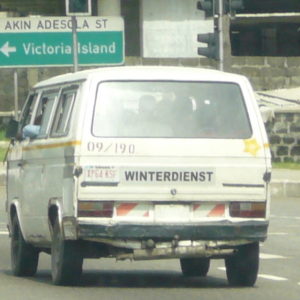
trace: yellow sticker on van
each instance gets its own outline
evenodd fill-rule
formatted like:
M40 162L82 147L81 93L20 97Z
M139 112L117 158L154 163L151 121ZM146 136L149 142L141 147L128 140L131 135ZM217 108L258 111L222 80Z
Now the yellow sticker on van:
M244 146L245 144L244 152L246 152L252 154L254 156L256 156L258 151L262 148L261 147L258 143L256 139L246 139L248 140L244 140Z

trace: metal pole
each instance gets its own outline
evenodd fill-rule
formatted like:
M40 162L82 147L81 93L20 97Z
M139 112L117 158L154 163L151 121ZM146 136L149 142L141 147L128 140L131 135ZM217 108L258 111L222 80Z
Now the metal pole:
M72 22L72 31L73 49L73 71L76 72L78 71L78 47L77 30L77 20L75 15L73 15L71 16Z
M217 0L219 1L218 4L218 19L219 37L219 49L220 53L219 69L222 71L224 71L224 42L223 33L224 35L223 28L223 13L224 15L223 6L223 0Z
M19 113L18 96L18 74L16 68L14 71L14 102L15 114L15 118L18 122L19 117Z

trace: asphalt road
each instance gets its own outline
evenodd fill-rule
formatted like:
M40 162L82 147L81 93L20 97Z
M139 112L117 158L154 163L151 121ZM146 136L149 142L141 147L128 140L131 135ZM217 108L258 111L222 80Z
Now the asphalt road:
M299 300L300 288L300 199L288 198L286 199L273 199L271 214L271 222L268 240L261 247L260 271L256 285L252 288L237 288L228 286L225 271L223 260L213 260L207 278L188 278L182 277L178 260L170 260L139 262L117 262L113 259L85 260L84 265L84 271L80 287L61 287L53 286L51 282L50 263L50 257L45 254L41 254L38 272L34 278L23 278L13 277L10 270L10 255L9 238L4 229L4 211L2 205L0 212L0 289L1 299L15 300L48 299L79 300L87 299L91 300L96 299L131 299L195 299L216 300L221 299L242 300L281 300L285 299L292 300ZM0 194L0 201L3 200L3 195Z

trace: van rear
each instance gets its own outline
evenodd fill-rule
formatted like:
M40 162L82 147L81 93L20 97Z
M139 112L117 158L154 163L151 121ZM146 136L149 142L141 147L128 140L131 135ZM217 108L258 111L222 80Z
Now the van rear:
M76 284L82 271L83 258L113 257L119 260L179 259L182 272L187 276L204 276L208 273L211 259L224 259L228 281L231 285L254 286L257 277L259 264L259 243L266 239L269 220L269 184L271 177L271 157L266 132L251 85L245 77L212 70L172 67L120 67L97 69L59 76L37 84L26 102L8 158L8 199L7 203L8 221L12 239L12 269L14 274L20 276L34 275L37 269L39 252L51 253L52 278L54 285ZM38 178L38 183L32 188L33 178ZM36 123L40 112L42 116L41 124Z
M253 285L256 279L258 264L259 242L266 240L269 214L268 184L270 180L270 154L264 126L250 85L244 77L214 71L183 69L161 68L129 68L116 72L112 71L103 76L94 77L89 88L95 92L86 110L79 157L75 171L77 184L76 220L77 228L77 239L101 244L107 255L122 259L142 260L146 259L179 258L184 274L203 274L194 270L197 263L205 261L204 266L212 258L225 258L229 282L234 284ZM250 275L242 275L246 270L238 270L236 259L240 259L244 260L255 257L248 265Z

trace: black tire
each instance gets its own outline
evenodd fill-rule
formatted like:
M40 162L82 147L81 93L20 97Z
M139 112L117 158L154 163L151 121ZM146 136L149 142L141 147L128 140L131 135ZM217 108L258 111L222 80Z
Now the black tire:
M228 281L230 285L235 286L247 286L249 287L254 285L256 281L258 273L259 265L259 242L254 243L245 245L240 247L235 255L231 257L225 259L226 271Z
M206 276L209 270L210 264L210 259L208 258L181 258L180 261L181 268L183 275L188 276L198 276L202 277Z
M52 281L56 285L78 285L82 271L83 257L78 244L76 241L70 241L64 240L61 232L58 220L56 220L53 230L53 234L51 252Z
M12 221L11 244L11 261L12 271L13 275L18 276L33 276L36 274L38 263L39 255L39 251L31 245L27 243L24 239L19 223L17 215L15 215Z

